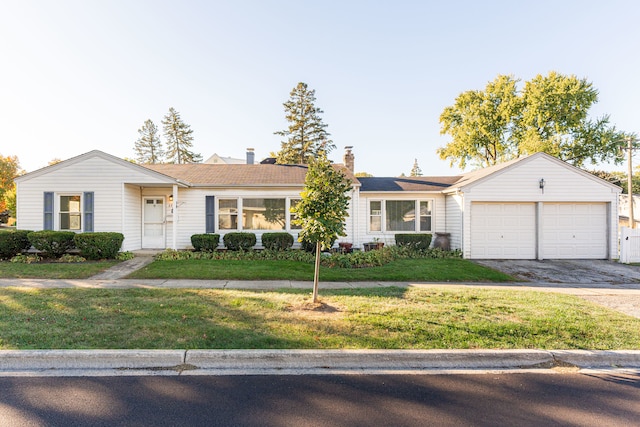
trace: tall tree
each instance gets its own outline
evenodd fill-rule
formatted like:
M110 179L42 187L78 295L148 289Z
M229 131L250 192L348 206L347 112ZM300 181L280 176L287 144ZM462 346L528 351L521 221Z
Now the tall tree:
M327 138L331 135L325 130L327 125L323 123L320 115L324 112L319 108L315 106L315 90L310 90L306 83L299 82L290 93L290 99L283 104L289 126L284 130L274 133L287 139L281 142L281 149L277 154L277 164L309 164L312 159L318 157L321 152L327 154L336 147L331 140Z
M152 164L163 163L165 155L157 126L149 119L144 122L142 127L138 130L139 136L134 145L135 159L138 163L145 164Z
M14 188L14 179L20 172L19 162L17 156L4 156L0 155L0 211L4 211L6 208L5 194L10 196Z
M529 154L542 151L578 166L583 166L585 162L612 161L618 163L624 160L623 149L627 135L609 124L609 115L592 120L588 116L588 111L597 101L597 90L584 79L551 72L546 76L539 75L527 82L522 90L517 89L518 80L512 77L500 75L486 86L485 91L467 91L458 96L453 106L446 107L440 117L441 133L452 137L452 141L438 149L439 156L464 169L469 162L472 166L484 167Z
M422 176L422 172L418 164L417 159L414 159L414 163L412 169L410 173L410 176L415 177Z
M202 161L202 157L200 153L195 153L190 150L193 145L193 131L190 126L183 122L179 114L174 108L170 108L168 113L162 121L166 145L166 157L169 162L177 164L192 163L198 163Z
M328 249L338 236L345 236L345 219L348 214L348 208L350 197L347 193L351 190L352 186L343 173L334 168L324 153L319 153L319 158L311 158L305 180L305 186L301 194L301 201L290 210L298 216L292 222L303 227L297 240L316 243L313 297L314 304L318 299L319 268L321 249Z

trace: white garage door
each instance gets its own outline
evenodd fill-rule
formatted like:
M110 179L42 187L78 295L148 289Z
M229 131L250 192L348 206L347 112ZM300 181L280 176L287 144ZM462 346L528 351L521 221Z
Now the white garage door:
M532 203L471 203L471 258L482 259L536 259L536 205Z
M561 259L565 258L582 259L603 259L608 257L607 232L607 205L603 203L544 203L542 210L542 257L546 259Z

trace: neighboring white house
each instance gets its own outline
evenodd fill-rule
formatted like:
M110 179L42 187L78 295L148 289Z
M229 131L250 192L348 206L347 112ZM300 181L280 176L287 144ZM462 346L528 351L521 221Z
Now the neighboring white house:
M445 177L356 178L353 174L354 157L348 146L344 165L337 165L352 183L351 200L346 226L347 236L338 240L352 243L357 248L375 239L392 245L396 233L445 232L450 234L452 248L461 249L466 258L536 259L561 258L616 258L618 252L617 235L618 187L546 154L541 153L463 175ZM137 165L99 151L92 151L16 178L18 228L34 230L113 231L124 233L123 251L147 248L189 248L191 235L199 233L226 233L232 231L256 232L259 246L262 232L285 231L297 236L298 230L291 223L290 207L299 200L306 172L305 165L237 164Z

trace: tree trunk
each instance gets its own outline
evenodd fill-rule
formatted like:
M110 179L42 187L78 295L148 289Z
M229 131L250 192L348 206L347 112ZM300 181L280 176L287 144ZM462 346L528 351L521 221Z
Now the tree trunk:
M315 265L314 277L313 292L313 304L317 303L318 297L318 293L319 271L320 266L321 248L321 242L316 242Z

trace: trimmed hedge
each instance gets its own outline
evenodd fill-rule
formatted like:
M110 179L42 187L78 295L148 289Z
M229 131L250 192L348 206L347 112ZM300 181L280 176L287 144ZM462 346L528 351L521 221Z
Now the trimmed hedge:
M28 234L32 231L24 230L10 230L12 231L0 232L0 259L10 259L31 247L31 244L28 238Z
M28 233L28 238L30 242L37 250L45 253L49 257L58 258L75 247L74 241L75 233L70 231L52 231L45 230Z
M293 244L294 240L293 236L286 232L276 232L272 233L264 233L262 236L262 244L265 249L276 250L285 250L291 248Z
M432 234L395 234L395 241L397 246L404 247L415 250L425 250L429 248L432 238Z
M255 233L239 232L233 232L224 234L223 241L227 249L234 251L241 250L248 250L255 246L257 240Z
M220 234L195 234L191 236L191 241L192 245L196 251L214 251L218 247L220 239Z
M85 258L90 260L109 259L114 259L116 258L124 240L124 234L115 232L89 232L85 233L75 234L74 239L75 246L80 250L80 255Z

